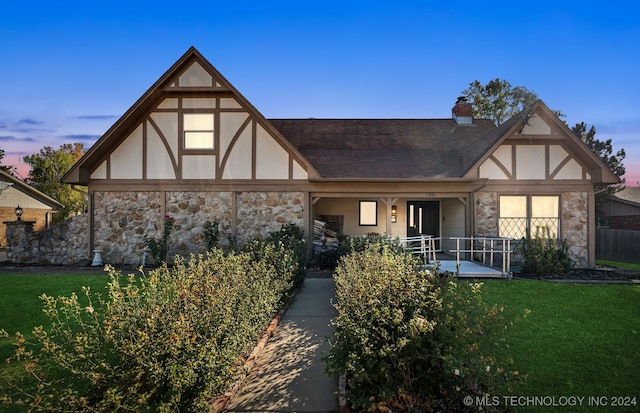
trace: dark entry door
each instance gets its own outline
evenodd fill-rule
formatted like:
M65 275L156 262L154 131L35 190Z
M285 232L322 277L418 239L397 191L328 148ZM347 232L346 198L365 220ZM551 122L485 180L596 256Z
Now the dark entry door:
M407 201L407 208L408 217L407 222L407 236L428 235L439 237L440 233L440 229L439 224L440 220L439 215L439 201Z

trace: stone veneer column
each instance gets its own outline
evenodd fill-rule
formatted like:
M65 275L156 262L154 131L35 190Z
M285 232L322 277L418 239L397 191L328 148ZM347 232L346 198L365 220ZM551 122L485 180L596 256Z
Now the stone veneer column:
M479 192L475 194L475 234L476 236L497 237L498 235L498 196L496 192Z
M6 254L8 259L15 263L29 262L31 257L30 250L29 235L33 234L33 228L36 221L20 221L5 221L2 223L6 225Z
M561 195L561 220L560 224L561 230L561 238L566 239L569 246L569 253L578 268L583 268L588 266L589 262L588 239L589 241L588 208L588 193L584 192L566 192Z

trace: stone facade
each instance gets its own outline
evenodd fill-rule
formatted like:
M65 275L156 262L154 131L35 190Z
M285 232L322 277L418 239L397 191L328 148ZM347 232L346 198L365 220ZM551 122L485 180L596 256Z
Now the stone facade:
M169 255L179 254L186 255L193 253L206 253L206 246L203 231L204 224L208 221L213 222L218 220L221 237L232 233L232 199L233 193L229 192L168 192L166 196L167 200L167 214L174 219L174 230L169 245ZM158 235L163 230L158 227Z
M68 219L48 229L40 231L34 231L34 221L19 221L5 222L8 242L6 251L7 257L14 263L70 265L86 262L90 259L89 242L89 221L87 213Z
M475 235L483 237L498 237L498 194L495 192L480 192L475 194Z
M278 231L285 224L292 223L301 226L303 225L304 195L302 192L267 192L263 193L255 192L242 192L237 194L237 236L240 243L248 240L257 236L264 236L270 232Z
M23 208L22 221L34 221L33 230L38 231L46 228L47 222L47 214L50 214L50 209ZM16 216L13 208L0 207L0 222L6 222L15 221L17 217ZM6 228L0 224L0 246L6 246Z
M102 249L103 262L118 265L128 264L136 266L142 264L145 245L144 236L156 236L156 231L162 231L163 217L161 210L161 192L95 192L93 207L94 231L94 248Z
M300 192L169 192L151 191L147 192L94 192L93 200L94 249L101 249L103 262L116 265L136 266L151 262L149 257L145 257L145 237L158 238L162 235L165 215L174 219L174 230L171 234L168 246L168 259L177 254L185 256L191 253L203 253L207 250L202 227L208 221L218 221L222 245L228 243L229 236L233 235L234 204L237 212L235 234L240 243L258 236L265 236L270 232L279 230L282 225L290 223L303 226L304 194ZM73 218L44 231L34 232L34 223L22 221L19 225L6 221L8 236L12 240L7 247L7 256L15 263L58 264L67 265L89 260L93 257L89 245L89 220L87 214Z
M94 196L94 246L103 250L102 256L105 263L136 266L142 264L146 246L145 237L158 238L162 236L165 215L174 219L174 226L168 244L168 259L177 254L185 256L192 253L203 253L207 250L202 227L208 221L218 221L222 245L228 242L229 238L233 233L234 195L237 213L235 237L241 242L279 230L283 224L292 223L303 226L304 194L300 192L244 192L240 193L226 192L96 192ZM148 256L144 262L149 263L152 258Z
M561 238L566 239L569 245L570 256L574 261L577 268L588 267L588 194L584 192L568 192L561 195L561 207L562 213L560 218ZM499 236L498 217L498 194L494 192L482 192L476 194L475 213L475 236L495 237ZM518 263L523 258L517 254L512 257L514 263Z
M566 192L561 195L561 209L562 213L560 226L561 228L561 238L566 239L569 246L570 257L574 260L576 267L581 268L587 267L589 262L588 255L588 193L584 192Z

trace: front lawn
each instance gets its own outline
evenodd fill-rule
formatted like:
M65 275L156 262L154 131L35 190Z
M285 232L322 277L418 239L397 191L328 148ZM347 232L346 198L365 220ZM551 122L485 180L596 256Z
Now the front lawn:
M43 271L42 273L32 273L28 272L14 273L0 272L0 282L2 286L0 294L0 329L4 329L11 337L10 339L0 338L0 360L4 360L13 354L13 335L17 332L23 333L27 339L33 338L31 331L35 326L46 325L48 319L43 312L43 303L39 297L45 293L50 296L68 296L74 292L80 297L83 286L90 287L92 291L99 292L106 295L106 286L110 278L106 273L97 271L60 273Z
M492 280L485 282L485 300L492 304L504 305L507 316L522 314L526 308L532 312L527 318L516 323L495 346L495 355L513 358L514 362L512 369L526 375L526 380L510 390L504 389L496 395L503 406L506 402L505 396L529 396L529 398L509 399L522 406L513 410L538 412L547 411L640 411L640 376L637 371L640 364L640 285L585 285L525 280L500 281ZM541 406L550 402L555 404L574 403L578 406ZM616 402L636 404L626 408L611 406ZM594 407L596 401L602 404L606 403L606 407ZM533 399L532 396L552 397ZM589 396L597 398L589 400Z

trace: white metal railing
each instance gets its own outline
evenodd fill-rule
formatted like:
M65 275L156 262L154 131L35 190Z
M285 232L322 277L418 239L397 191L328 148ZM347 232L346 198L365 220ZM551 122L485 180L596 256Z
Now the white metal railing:
M419 235L414 237L397 238L401 246L413 254L421 256L425 265L436 263L436 253L443 252L442 248L436 248L436 241L442 243L443 240L450 240L455 241L456 245L454 249L450 249L446 252L456 255L456 268L460 268L460 262L466 254L473 262L477 257L477 262L487 266L495 268L496 262L500 258L503 275L511 276L511 264L512 244L513 239L509 238L475 237L435 237L428 235Z
M436 253L443 251L440 249L436 249L436 241L440 241L441 237L435 237L428 235L419 235L414 237L399 238L400 245L413 254L422 256L424 265L432 264L436 262Z
M448 251L456 254L456 260L459 265L461 253L469 253L472 261L477 255L481 263L494 268L494 260L498 254L502 259L502 270L503 274L510 274L511 270L511 241L514 239L508 238L472 237L452 237L448 238L456 241L456 248ZM461 247L461 241L465 244Z

